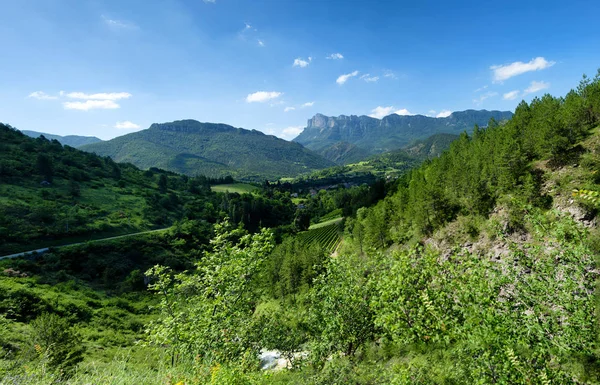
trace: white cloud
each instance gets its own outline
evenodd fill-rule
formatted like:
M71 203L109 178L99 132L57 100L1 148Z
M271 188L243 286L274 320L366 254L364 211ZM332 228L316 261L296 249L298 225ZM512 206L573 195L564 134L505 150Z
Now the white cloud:
M338 85L343 85L349 78L357 76L359 73L359 71L354 71L351 73L342 75L338 77L336 81Z
M406 109L401 109L399 110L394 112L394 114L400 115L403 116L409 116L416 115L410 112Z
M138 29L139 27L135 24L131 22L122 20L117 20L108 18L103 15L102 14L102 18L105 24L112 28L117 29Z
M340 60L344 58L344 56L340 53L333 53L325 58L335 60Z
M245 40L245 37L246 33L249 33L253 31L257 31L257 29L253 27L250 23L246 22L244 22L244 27L239 33L239 37Z
M443 110L437 114L436 117L437 118L444 118L449 117L452 113L452 111L448 110Z
M87 111L93 109L116 109L121 107L112 100L88 100L84 102L67 102L63 103L64 108L70 110L80 110Z
M61 95L65 95L69 98L75 99L94 100L113 100L127 99L131 97L132 95L126 92L110 93L104 93L88 94L81 92L72 92L67 94L61 93Z
M134 123L130 121L123 121L121 122L117 122L114 127L118 129L124 130L128 130L139 129L140 127L139 125Z
M485 85L475 90L474 93L476 93L484 90L488 88L488 85Z
M370 115L368 116L375 118L380 119L391 114L394 109L394 107L393 106L385 107L378 106L372 110Z
M406 109L402 109L394 111L395 107L394 106L390 106L386 107L378 106L372 110L370 115L368 116L379 119L392 114L403 115L401 116L410 115L415 115Z
M285 127L282 131L282 135L281 136L286 139L292 139L299 135L303 130L305 128L302 126L291 126L286 128Z
M293 63L293 67L299 67L304 68L308 66L312 60L312 57L308 57L308 60L305 60L301 58L296 58Z
M311 102L307 102L301 105L301 108L311 107L313 106L315 102L313 101Z
M259 91L254 93L250 94L245 98L248 103L259 102L261 103L270 100L275 99L281 96L284 93L272 91L271 92L265 91Z
M295 110L295 107L291 107L287 106L289 107L285 107L284 112L287 112Z
M490 67L494 74L494 82L501 82L515 76L528 72L542 70L551 67L556 63L553 61L548 61L542 57L538 57L533 59L527 63L519 62L515 62L510 64L504 65L495 65Z
M486 99L499 95L498 94L497 92L488 92L483 94L478 98L473 100L473 103L477 105L481 105Z
M392 71L390 70L385 70L384 73L384 77L394 79L398 79L397 75Z
M28 95L29 98L34 98L40 100L53 100L58 99L56 98L58 97L49 95L42 91L35 91Z
M376 82L380 79L378 78L380 77L376 76L371 77L370 74L365 74L360 77L360 79L364 80L366 82Z
M252 32L256 32L259 30L250 23L248 22L244 22L244 28L239 32L238 36L244 40L246 39L246 35L250 34L251 36L252 34Z
M259 39L258 38L257 43L260 47L264 47L265 45L264 41Z
M70 110L81 110L85 111L93 109L115 109L120 108L120 105L115 102L122 99L127 99L133 96L129 93L124 92L112 93L103 93L89 94L81 92L76 92L66 93L64 90L59 92L58 96L54 96L48 95L42 91L37 91L30 94L28 97L43 100L55 100L59 98L66 97L72 99L80 99L86 101L63 102L63 108Z
M535 93L542 90L547 89L550 87L550 83L548 83L543 81L537 82L539 81L532 81L529 87L525 89L523 95L532 94L530 93Z
M516 99L519 95L520 94L519 90L514 90L503 94L503 99L506 100L512 100Z

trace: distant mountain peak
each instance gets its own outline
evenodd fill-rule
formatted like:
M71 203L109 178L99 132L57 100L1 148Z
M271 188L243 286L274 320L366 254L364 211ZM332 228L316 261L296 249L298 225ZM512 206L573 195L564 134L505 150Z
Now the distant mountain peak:
M200 133L209 131L220 132L229 132L243 129L238 128L222 123L215 123L201 122L191 119L187 119L183 120L161 123L153 123L148 129L155 130L192 133L196 132Z
M89 144L94 144L92 143L102 142L102 140L96 137L85 136L71 135L63 136L40 132L27 130L21 130L22 133L28 136L33 138L37 138L43 135L46 139L51 140L56 140L63 145L67 145L71 147L77 148Z
M119 162L130 162L142 168L156 167L191 175L221 176L230 175L242 179L262 180L296 175L332 166L334 163L314 153L297 143L289 142L271 135L266 135L260 131L243 129L220 123L207 123L189 119L170 122L152 124L149 129L136 132L115 138L109 141L84 147L84 150L110 157Z
M359 116L353 115L328 116L318 113L308 120L306 128L293 140L317 152L329 159L339 162L344 162L337 151L333 151L343 147L335 146L338 142L344 142L356 146L352 150L353 154L366 153L372 155L398 149L411 143L438 133L459 134L464 131L470 132L476 124L480 126L486 126L491 117L499 121L512 118L512 111L503 111L471 110L456 111L445 117L438 118L421 115L405 115L391 114L379 119L364 115Z

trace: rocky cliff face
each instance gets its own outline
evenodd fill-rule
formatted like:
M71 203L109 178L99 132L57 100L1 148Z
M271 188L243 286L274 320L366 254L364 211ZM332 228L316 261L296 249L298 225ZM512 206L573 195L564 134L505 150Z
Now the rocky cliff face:
M476 124L480 126L486 126L490 118L500 121L512 118L512 112L506 111L468 110L453 113L445 118L434 118L421 115L407 116L402 116L394 114L378 119L367 116L343 115L336 117L331 117L319 114L308 120L307 125L303 132L293 140L324 155L338 153L329 149L339 147L339 142L344 142L356 146L355 151L368 154L375 154L398 149L415 141L440 133L459 134L464 131L470 132Z

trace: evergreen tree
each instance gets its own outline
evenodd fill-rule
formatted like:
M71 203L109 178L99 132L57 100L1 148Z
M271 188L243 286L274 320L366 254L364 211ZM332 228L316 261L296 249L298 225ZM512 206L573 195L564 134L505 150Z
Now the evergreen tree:
M48 182L52 182L53 180L54 169L53 164L51 157L45 154L40 153L37 158L37 163L36 161L38 172L44 179L44 180Z
M166 175L165 174L161 174L158 181L158 187L161 194L165 194L167 192L168 186L168 179Z

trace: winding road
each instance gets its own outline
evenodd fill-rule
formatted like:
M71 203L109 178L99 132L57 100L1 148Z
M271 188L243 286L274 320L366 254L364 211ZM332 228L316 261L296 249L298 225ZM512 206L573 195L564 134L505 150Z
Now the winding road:
M92 240L81 242L69 244L62 245L52 246L52 248L59 248L64 247L75 246L93 242L99 242L129 237L163 231L167 230L171 227L165 228L140 232L111 237ZM7 259L16 258L28 255L34 253L44 253L49 251L50 247L45 247L47 248L43 248L2 256L0 256L0 260Z

